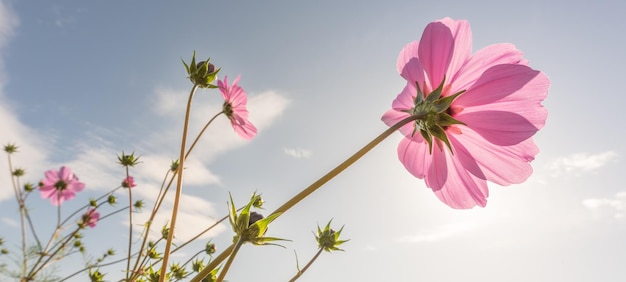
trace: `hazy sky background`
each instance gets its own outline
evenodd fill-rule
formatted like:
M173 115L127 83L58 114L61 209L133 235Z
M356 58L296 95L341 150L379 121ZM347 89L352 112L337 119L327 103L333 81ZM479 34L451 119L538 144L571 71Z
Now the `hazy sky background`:
M427 23L447 16L471 22L474 51L494 43L511 42L524 52L532 67L547 73L552 83L545 105L550 113L545 128L534 137L541 151L533 163L536 172L523 184L506 187L491 186L488 207L454 211L439 201L421 180L412 177L397 160L396 147L401 134L394 134L355 165L273 223L267 235L291 239L284 248L244 246L229 273L228 281L287 281L296 271L294 249L302 266L317 251L312 231L332 218L335 229L344 225L345 252L325 253L299 281L572 281L626 281L626 214L624 105L623 88L626 44L623 1L322 1L0 1L0 144L15 143L21 148L12 163L27 170L26 181L38 182L46 170L68 164L88 187L64 207L65 216L74 208L120 184L124 170L114 162L122 150L140 155L143 162L131 171L138 183L133 195L151 202L172 159L177 159L184 105L191 87L180 59L189 60L194 50L221 68L220 77L241 75L240 85L248 92L250 117L260 130L252 142L242 141L221 116L186 164L185 197L177 227L178 239L184 240L227 213L228 191L239 205L245 203L254 190L264 194L267 214L385 130L380 118L406 82L396 72L396 57L405 44L418 39ZM127 224L125 212L101 222L96 228L85 232L87 250L97 253L115 246L118 259L126 254ZM5 160L0 163L0 236L16 252L19 248L18 214ZM206 89L196 94L190 131L195 132L222 107L220 91ZM52 231L56 210L36 192L27 200L42 235ZM222 249L233 239L230 225L221 225L185 254L195 253L210 237ZM121 277L122 264L103 270L111 282ZM63 264L59 273L71 273L72 267ZM185 261L185 256L175 256L174 261ZM71 281L87 281L84 275ZM79 255L70 262L81 264ZM166 220L161 216L157 230ZM120 203L128 200L121 192Z

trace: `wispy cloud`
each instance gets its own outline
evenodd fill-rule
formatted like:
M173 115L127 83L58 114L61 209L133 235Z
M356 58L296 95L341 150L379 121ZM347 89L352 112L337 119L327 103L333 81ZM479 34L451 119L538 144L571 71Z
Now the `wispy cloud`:
M466 223L456 223L444 225L420 232L414 235L404 236L397 239L398 242L414 243L418 243L431 242L443 240L457 235L472 229L473 225Z
M591 198L582 200L582 205L593 212L595 216L600 217L605 215L609 215L616 219L620 219L626 217L626 191L618 192L613 198Z
M547 168L552 171L552 176L559 176L565 173L595 171L618 159L618 153L614 151L608 151L596 154L582 153L578 153L567 156L561 157L552 162Z
M312 155L312 151L310 150L303 149L299 148L284 148L283 150L285 154L294 158L299 159L304 158L308 158Z

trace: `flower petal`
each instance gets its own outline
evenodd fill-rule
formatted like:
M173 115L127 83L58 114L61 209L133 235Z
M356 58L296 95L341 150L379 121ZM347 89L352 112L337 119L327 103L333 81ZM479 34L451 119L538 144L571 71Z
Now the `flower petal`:
M506 185L523 182L530 176L533 170L530 163L539 151L532 139L527 139L515 145L509 146L504 146L493 144L474 131L470 128L463 128L462 134L451 136L460 143L464 144L473 157L480 168L481 174L485 177L479 177L493 182L500 185Z
M427 25L420 40L418 53L420 62L424 69L428 77L429 85L421 86L432 89L441 83L447 71L453 56L455 43L450 28L443 23L439 22L433 22Z
M451 76L449 81L455 91L466 90L488 69L496 65L503 64L527 64L527 62L522 58L523 54L520 50L517 50L513 44L507 43L501 43L488 46L478 51L467 60L454 76Z
M447 17L439 21L448 27L454 40L454 47L450 63L446 72L446 78L448 82L450 81L466 62L471 55L472 47L472 32L469 23L465 20L453 20Z
M421 84L425 81L424 72L423 68L419 61L418 56L418 52L419 44L417 41L413 41L405 46L401 51L398 57L397 63L397 67L398 71L402 77L406 79L409 83L414 85L416 81Z
M423 179L425 178L427 170L431 165L432 159L430 155L428 145L425 141L421 142L416 142L407 138L402 138L399 144L398 149L398 156L400 160L407 170L413 175L418 178Z

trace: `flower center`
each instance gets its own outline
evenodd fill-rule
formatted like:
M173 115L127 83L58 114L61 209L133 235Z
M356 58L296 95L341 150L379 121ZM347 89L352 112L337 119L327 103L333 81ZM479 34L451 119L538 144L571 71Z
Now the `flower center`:
M462 90L452 95L442 97L442 91L444 86L445 78L438 87L426 95L422 91L418 83L416 82L417 95L414 100L414 108L406 112L418 117L415 121L415 127L413 131L413 136L418 130L429 145L429 150L432 154L432 149L433 137L445 143L452 153L452 149L446 134L446 129L453 124L466 124L453 118L452 115L451 105L454 100L466 90Z
M227 117L231 117L233 113L233 109L232 105L228 102L226 100L223 105L223 111Z
M61 180L57 181L54 185L54 186L57 190L62 191L66 189L67 187L67 183L65 181Z

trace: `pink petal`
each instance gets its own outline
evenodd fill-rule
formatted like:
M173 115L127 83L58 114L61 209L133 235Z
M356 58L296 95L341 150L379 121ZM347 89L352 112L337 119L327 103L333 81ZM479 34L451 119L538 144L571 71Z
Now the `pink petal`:
M70 181L72 177L72 173L70 168L65 166L62 166L59 171L59 178L65 181L65 182L69 182L69 179Z
M465 20L453 20L449 18L445 18L439 21L444 24L449 28L453 38L454 38L454 48L451 60L446 73L447 85L452 80L455 75L471 56L472 46L472 34L469 23Z
M253 139L256 134L257 134L257 130L255 126L252 124L248 122L241 124L233 124L233 127L236 133L241 137L247 140Z
M513 102L517 103L510 106L525 109L529 104L537 104L545 98L548 92L549 80L540 72L532 69L526 65L504 64L494 66L485 71L478 80L464 93L457 98L453 104L465 108L464 111L468 111L470 107L478 106L500 108L501 105L496 105L495 102ZM485 110L486 108L475 109L478 110Z
M508 146L517 144L533 136L539 129L535 124L541 123L545 122L545 114L542 119L539 115L534 115L539 118L531 121L516 113L505 111L490 111L479 111L459 114L456 118L466 123L468 127L473 129L489 142L495 145ZM543 110L545 108L539 107Z
M519 50L517 50L513 44L505 43L503 44L496 44L488 46L480 50L470 57L454 76L450 77L449 81L455 91L466 90L488 69L496 65L503 64L526 64L522 57L523 53Z
M407 170L413 175L418 178L425 179L427 170L431 166L432 160L430 155L428 145L425 141L421 142L416 142L411 140L407 138L402 138L398 146L398 156L400 160Z
M450 28L440 22L433 22L427 25L421 38L418 51L420 62L427 74L430 85L421 86L423 87L427 86L431 89L437 87L443 79L447 71L453 56L455 43Z
M456 169L451 169L447 184L439 190L434 191L435 195L443 202L449 206L456 209L468 209L476 206L485 207L487 202L488 194L488 189L486 181L478 178L462 170L462 165Z
M481 175L473 174L480 178L488 180L500 185L506 185L523 182L530 176L533 170L529 162L533 160L535 155L539 152L537 147L531 139L527 139L513 146L502 146L493 144L474 131L470 128L463 128L462 134L449 136L453 142L463 144L474 159L470 161L477 163L480 168ZM468 160L463 160L464 165L467 166Z
M421 84L425 81L424 72L422 66L419 61L418 56L418 52L419 44L417 41L413 41L405 46L401 51L398 57L397 63L397 67L398 71L402 77L406 79L409 83L415 85L415 81Z
M59 176L59 172L53 169L51 170L49 170L44 173L45 177L46 178L42 181L45 181L46 185L48 183L54 184L60 179Z

